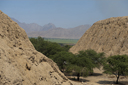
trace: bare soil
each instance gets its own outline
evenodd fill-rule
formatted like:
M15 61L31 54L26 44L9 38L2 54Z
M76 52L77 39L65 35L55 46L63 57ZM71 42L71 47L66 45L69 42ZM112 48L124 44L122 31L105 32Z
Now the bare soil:
M67 76L69 79L74 81L74 83L77 83L73 85L79 85L79 83L83 84L84 85L128 85L128 77L126 76L121 76L119 79L119 84L115 84L116 79L115 75L109 75L101 73L103 72L103 70L95 69L94 68L94 73L91 75L87 77L80 77L80 81L75 80L78 78L75 76Z

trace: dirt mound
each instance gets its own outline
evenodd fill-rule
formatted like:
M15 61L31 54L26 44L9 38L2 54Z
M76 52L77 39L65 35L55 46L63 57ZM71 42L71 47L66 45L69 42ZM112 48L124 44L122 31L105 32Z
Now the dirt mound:
M59 70L57 65L53 61L42 54L36 51L35 49L29 40L24 30L18 26L18 24L10 19L8 16L1 11L0 12L0 85L72 85L72 84Z
M93 24L85 33L80 39L75 46L73 46L70 50L70 52L74 53L78 53L78 51L90 49L93 49L98 52L102 52L106 53L106 56L121 54L128 54L128 16L124 16L126 17L114 17L104 20L99 21Z

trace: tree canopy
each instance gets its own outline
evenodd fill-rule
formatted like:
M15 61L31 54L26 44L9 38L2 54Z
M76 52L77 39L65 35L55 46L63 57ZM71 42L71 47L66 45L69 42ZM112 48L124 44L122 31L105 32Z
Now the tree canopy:
M104 58L104 53L97 53L97 52L93 50L89 50L81 51L77 54L73 54L70 52L68 52L68 51L71 46L67 45L60 45L57 43L49 42L44 40L43 38L39 37L37 38L30 38L30 40L33 44L36 50L42 53L53 60L55 62L56 62L62 72L65 72L70 74L71 73L75 74L75 76L76 74L78 81L80 76L86 76L92 73L93 73L93 68L100 68L100 66L104 63L105 57Z
M36 50L42 53L48 57L51 55L57 54L58 52L65 51L70 48L68 46L67 48L63 46L63 47L58 44L59 43L48 42L50 41L46 41L41 37L37 37L39 38L30 38L30 40L34 46Z
M79 77L82 76L86 76L92 73L93 73L93 68L98 67L96 68L100 68L101 64L102 66L105 60L104 53L98 53L93 50L86 50L84 51L79 51L79 53L74 56L74 60L70 61L70 65L68 65L68 67L67 71L72 71L70 72L74 71L77 75L78 78L77 78L79 81Z
M107 58L107 61L105 65L104 66L104 71L105 69L104 73L110 74L114 74L117 78L116 82L118 85L118 80L121 75L128 75L128 56L126 55L113 55L115 56L111 56Z

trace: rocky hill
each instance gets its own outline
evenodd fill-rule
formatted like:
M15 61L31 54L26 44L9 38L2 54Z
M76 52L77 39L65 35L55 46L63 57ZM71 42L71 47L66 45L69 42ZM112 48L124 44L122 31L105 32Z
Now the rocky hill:
M13 21L5 14L1 11L0 12L0 85L73 85L60 71L58 68L58 66L52 60L48 58L44 55L35 50L35 49L29 40L25 32L17 23Z
M128 16L124 16L126 17L114 17L104 20L99 21L93 24L84 34L79 40L76 45L71 48L70 51L70 52L74 53L78 53L78 51L90 49L93 49L98 52L102 52L106 53L106 56L121 54L128 54Z

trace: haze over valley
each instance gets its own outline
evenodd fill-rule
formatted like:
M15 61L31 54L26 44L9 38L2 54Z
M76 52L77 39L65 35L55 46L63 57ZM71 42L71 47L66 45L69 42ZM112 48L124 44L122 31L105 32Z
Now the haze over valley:
M72 28L67 28L69 29L58 27L57 28L54 24L50 23L47 24L43 26L41 26L36 23L29 23L31 24L22 23L14 18L11 18L11 19L19 24L19 26L23 28L26 32L29 37L37 37L39 36L47 38L56 38L71 39L79 39L85 32L85 31L91 27L91 25L87 24L86 25L82 25Z

